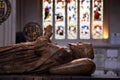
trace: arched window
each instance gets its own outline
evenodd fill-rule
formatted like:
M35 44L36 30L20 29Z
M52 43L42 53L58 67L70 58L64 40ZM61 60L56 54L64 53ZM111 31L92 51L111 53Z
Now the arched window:
M105 38L104 31L105 33L104 16L104 0L43 0L42 3L42 14L43 30L51 25L52 27L53 25L53 32L54 34L52 38L56 40L68 40L85 39L87 40L92 39L103 39Z

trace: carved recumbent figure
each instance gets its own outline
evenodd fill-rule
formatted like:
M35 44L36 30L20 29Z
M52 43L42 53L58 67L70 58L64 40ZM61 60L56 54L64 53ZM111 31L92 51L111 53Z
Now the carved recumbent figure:
M31 42L27 42L16 44L10 46L0 47L0 73L24 73L29 72L27 73L36 72L45 73L49 72L51 74L73 74L86 75L90 75L94 72L96 67L94 62L92 60L94 57L93 49L91 44L89 43L83 42L79 42L75 44L69 44L69 46L65 48L66 47L61 47L57 45L56 44L51 42L49 38L50 38L52 34L52 30L53 29L49 28L47 30L46 28L44 35L37 38L35 41Z

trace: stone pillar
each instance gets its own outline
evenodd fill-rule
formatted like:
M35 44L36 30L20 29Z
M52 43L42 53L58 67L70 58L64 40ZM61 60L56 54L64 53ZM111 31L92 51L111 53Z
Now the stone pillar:
M15 43L15 38L16 34L15 36L16 30L16 0L9 0L11 4L11 13L8 19L1 24L0 27L0 46L5 46L10 45Z

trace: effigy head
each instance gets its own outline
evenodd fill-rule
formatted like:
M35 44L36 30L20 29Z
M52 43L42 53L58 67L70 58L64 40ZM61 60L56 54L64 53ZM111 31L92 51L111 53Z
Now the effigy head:
M78 59L79 58L88 58L93 59L94 57L94 53L93 49L92 44L85 42L79 42L76 44L71 44L73 43L69 44L69 47L73 55L73 57Z

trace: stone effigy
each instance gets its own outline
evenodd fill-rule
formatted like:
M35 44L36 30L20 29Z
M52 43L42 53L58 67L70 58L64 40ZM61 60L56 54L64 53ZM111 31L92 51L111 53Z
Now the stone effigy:
M26 42L12 45L8 46L0 47L0 73L27 73L36 72L45 73L49 72L51 74L75 74L86 75L90 75L94 72L96 67L94 62L91 60L94 58L94 54L92 46L92 44L84 42L79 42L75 44L69 44L69 46L63 47L60 46L54 43L50 40L50 38L52 34L52 28L50 27L46 29L44 35L39 37L34 41L30 42Z

